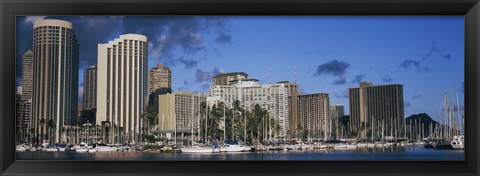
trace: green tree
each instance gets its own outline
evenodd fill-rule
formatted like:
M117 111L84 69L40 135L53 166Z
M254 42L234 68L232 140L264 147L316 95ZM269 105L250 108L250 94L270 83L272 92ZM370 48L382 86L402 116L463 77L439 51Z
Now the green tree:
M252 111L252 116L249 120L250 131L252 131L252 139L255 135L257 143L262 141L259 139L264 139L266 134L265 135L266 124L265 126L266 119L268 112L261 107L260 105L256 104L255 104Z
M205 137L200 139L202 140L207 140L205 139L206 134L206 130L208 126L205 122L206 122L206 119L208 124L208 121L206 113L209 112L207 105L208 104L204 101L203 100L200 104L200 118L201 116L200 125L200 136L201 136ZM204 141L206 142L208 141Z
M39 143L42 144L44 140L44 130L46 122L46 120L44 119L40 119L40 126L41 130L40 130L41 132L40 139Z
M239 130L238 131L237 124L237 122L238 124L240 120L241 122L240 114L238 114L243 112L243 110L240 106L240 102L239 100L235 100L232 104L233 108L232 122L231 127L232 125L232 139L235 140Z
M299 138L303 140L303 126L299 124L297 126L297 138Z
M223 135L223 130L220 129L219 126L220 121L223 117L223 108L224 104L223 103L214 104L210 112L209 121L209 132L210 138L211 140L215 139L219 140L222 136L220 135Z
M48 134L47 139L48 139L51 144L52 142L53 135L52 131L53 131L52 129L54 128L54 124L53 120L50 119L46 121L47 132Z
M144 111L141 115L142 120L143 118L144 127L146 126L146 128L144 128L146 130L145 134L150 134L150 125L154 125L155 121L155 117L156 117L154 112L153 107L147 106Z
M102 137L103 142L107 143L107 142L106 138L108 137L107 132L109 129L110 122L108 121L102 121L101 124Z
M279 135L279 134L281 127L279 123L277 123L277 121L273 118L271 118L270 123L270 127L272 131L272 133L274 136L274 138Z

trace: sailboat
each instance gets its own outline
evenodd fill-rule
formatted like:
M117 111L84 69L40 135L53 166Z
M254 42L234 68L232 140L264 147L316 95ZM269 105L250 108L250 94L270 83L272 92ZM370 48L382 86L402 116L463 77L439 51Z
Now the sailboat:
M220 152L220 149L219 149L217 144L215 143L214 142L214 146L204 146L194 145L196 144L193 140L193 114L194 112L192 110L192 117L191 122L192 120L191 131L192 132L191 139L191 146L187 147L182 147L181 150L182 153L213 153ZM193 105L193 100L192 103Z

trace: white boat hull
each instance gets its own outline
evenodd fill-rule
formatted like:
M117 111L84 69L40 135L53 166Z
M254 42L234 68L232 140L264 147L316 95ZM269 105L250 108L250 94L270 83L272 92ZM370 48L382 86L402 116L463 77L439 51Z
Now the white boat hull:
M245 148L241 146L235 145L231 145L229 146L228 146L221 148L221 152L241 152L245 151Z
M51 152L56 152L60 151L56 148L46 148L48 149L44 149L44 151Z
M208 148L181 148L182 153L214 153L216 150L218 153L218 149Z
M357 145L347 145L347 148L352 149L353 148L357 148Z
M117 147L97 147L98 152L114 152L119 151L119 148Z
M76 152L79 153L84 153L88 152L88 149L76 149Z
M333 148L336 149L343 148L347 148L347 145L341 144L337 145L334 145Z

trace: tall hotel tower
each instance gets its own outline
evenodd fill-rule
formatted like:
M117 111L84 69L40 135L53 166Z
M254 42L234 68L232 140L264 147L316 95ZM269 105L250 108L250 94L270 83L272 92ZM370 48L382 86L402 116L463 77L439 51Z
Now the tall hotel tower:
M149 99L148 99L150 107L155 112L153 113L158 113L158 95L166 94L168 93L172 93L172 80L171 78L172 74L170 68L166 67L165 68L163 64L157 64L156 67L151 68L149 75L148 81L149 81L148 87L148 91Z
M349 88L350 119L350 129L359 133L359 137L363 138L370 137L366 135L372 131L377 131L374 135L377 136L383 132L378 132L382 128L384 134L397 134L392 136L397 137L401 130L403 122L404 114L403 85L398 84L380 85L375 86L370 82L360 82L360 87L353 88Z
M107 43L98 45L98 68L97 72L98 76L97 91L97 108L96 123L100 125L102 121L107 121L118 127L123 127L127 139L132 139L128 142L138 142L140 138L141 126L141 114L143 113L145 100L148 93L148 60L147 54L148 52L147 37L143 35L133 34L125 34L116 39Z
M83 108L86 110L96 109L97 97L97 92L96 94L97 88L97 69L96 65L91 65L90 67L84 70L84 86L83 91L84 95L83 96Z
M33 79L33 52L30 50L28 50L28 51L24 53L22 63L22 93L21 100L27 100L32 99Z
M329 94L323 93L317 93L315 94L304 94L298 96L298 117L297 122L303 129L303 131L308 131L308 139L316 139L331 140L331 127L332 121L329 116L329 112L330 104Z
M47 140L46 135L49 141L54 143L65 141L61 134L61 129L66 126L75 125L77 114L78 90L78 70L79 46L71 23L66 21L49 19L37 21L34 25L34 37L33 42L34 64L33 73L34 71L32 102L32 119L31 124L35 131L36 142L44 142L41 140ZM50 127L48 124L54 124ZM48 132L49 130L54 132Z

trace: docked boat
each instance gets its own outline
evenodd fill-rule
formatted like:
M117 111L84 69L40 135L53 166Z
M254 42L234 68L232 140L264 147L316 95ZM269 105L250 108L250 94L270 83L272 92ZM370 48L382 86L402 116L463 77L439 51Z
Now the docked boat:
M351 149L357 148L357 145L355 144L348 144L347 143L346 148Z
M115 145L100 144L96 144L96 147L95 147L98 152L114 152L119 151L119 147L113 146Z
M396 147L398 144L398 142L394 140L390 141L388 141L385 143L387 147Z
M54 144L50 144L45 148L44 147L43 151L52 152L58 152L59 150Z
M462 135L458 136L454 136L453 139L450 144L451 144L452 148L456 150L464 150L464 136Z
M343 143L337 143L339 144L334 144L333 147L335 149L343 149L347 148L347 145Z
M367 147L367 143L365 143L361 142L363 143L357 143L356 146L360 148Z
M76 146L75 149L76 152L79 153L84 153L88 152L88 148L89 149L87 144L85 142L81 142L80 145L81 146Z
M247 147L245 146L239 145L237 141L227 141L224 146L219 150L222 152L239 152L250 151L251 149L251 147ZM275 149L278 150L278 148Z
M448 142L444 140L439 140L436 142L432 143L434 149L440 150L445 149L453 149L452 145Z
M96 153L98 151L97 148L96 148L92 145L88 145L88 153Z
M57 144L55 145L58 150L58 151L63 152L67 150L67 145L65 144Z
M20 144L16 145L16 151L18 152L22 152L26 151L26 148L24 144Z
M210 153L219 152L219 149L218 148L210 147L190 146L192 147L185 147L181 148L182 153Z

